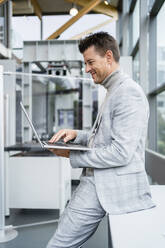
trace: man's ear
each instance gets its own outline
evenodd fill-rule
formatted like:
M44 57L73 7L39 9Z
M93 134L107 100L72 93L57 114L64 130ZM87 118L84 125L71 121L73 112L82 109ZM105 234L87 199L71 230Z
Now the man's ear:
M113 54L111 50L107 50L106 53L107 61L110 63L112 63L113 58Z

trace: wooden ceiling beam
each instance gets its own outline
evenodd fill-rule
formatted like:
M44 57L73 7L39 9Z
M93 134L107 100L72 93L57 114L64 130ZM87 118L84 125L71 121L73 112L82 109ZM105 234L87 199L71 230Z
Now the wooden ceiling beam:
M78 20L84 15L91 11L94 7L98 5L102 0L94 0L90 1L86 1L88 2L85 6L85 7L80 10L76 16L74 16L68 21L63 25L60 28L47 38L47 40L55 39L56 38L68 28Z
M30 0L32 5L34 9L34 11L36 15L37 17L38 15L38 17L41 21L42 17L42 11L40 6L37 0Z
M7 0L0 0L0 5L4 4Z
M101 3L93 8L93 11L98 12L98 13L107 15L113 18L118 19L118 13L117 9L109 4L110 5L107 5L103 2L101 0ZM88 3L89 3L89 0L65 0L72 3L76 3L77 5L84 6Z
M115 21L115 18L112 18L108 20L93 27L81 33L70 38L70 40L78 40L82 38L82 37L87 35L106 25Z

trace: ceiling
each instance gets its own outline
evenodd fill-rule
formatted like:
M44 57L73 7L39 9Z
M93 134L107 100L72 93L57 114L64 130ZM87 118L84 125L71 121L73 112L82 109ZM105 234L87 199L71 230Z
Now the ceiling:
M13 0L13 14L14 16L27 15L35 15L34 7L33 3L37 1L39 8L41 9L42 15L51 15L68 14L70 9L71 8L73 4L72 2L73 2L76 3L78 10L79 9L83 8L75 2L78 2L78 0L71 1L67 0ZM114 7L119 9L121 1L117 0L110 0L110 5ZM91 13L95 13L94 10L93 12L89 12ZM89 3L92 0L88 0ZM83 0L82 0L79 2L83 2Z

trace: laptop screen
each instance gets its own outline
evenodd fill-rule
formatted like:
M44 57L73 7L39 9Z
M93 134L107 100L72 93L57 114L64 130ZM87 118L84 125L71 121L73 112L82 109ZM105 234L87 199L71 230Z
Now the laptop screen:
M25 110L24 106L22 102L20 102L20 107L21 105L22 110L24 113L27 119L27 120L31 127L38 141L41 146L42 148L43 146L43 145L36 130L35 129L32 122L29 117L26 110Z

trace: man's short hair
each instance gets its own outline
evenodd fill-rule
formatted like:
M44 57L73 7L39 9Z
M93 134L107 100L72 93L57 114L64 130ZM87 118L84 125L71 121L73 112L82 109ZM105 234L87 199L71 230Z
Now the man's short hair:
M79 42L79 49L80 53L84 53L89 47L94 46L97 52L102 56L104 56L107 51L107 50L111 50L113 54L114 60L119 63L120 55L119 47L116 40L110 35L106 32L96 32L98 33L91 34L83 39L82 38Z

